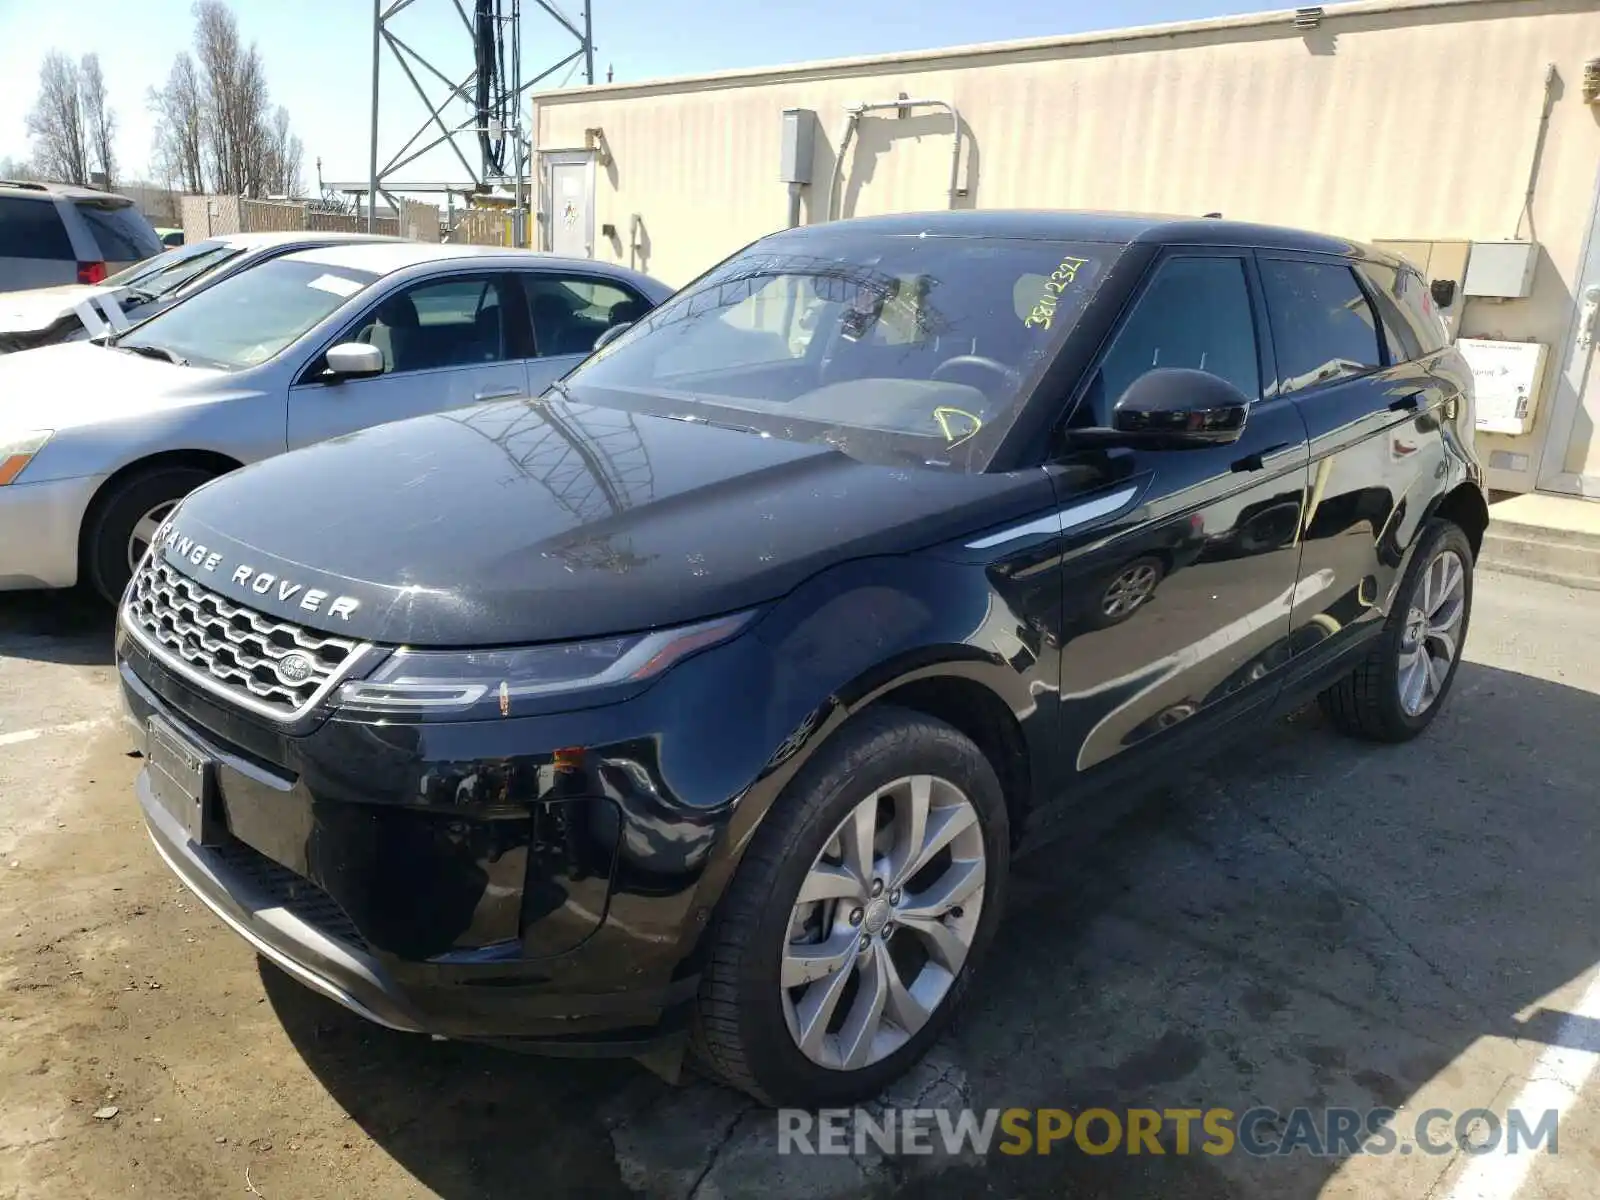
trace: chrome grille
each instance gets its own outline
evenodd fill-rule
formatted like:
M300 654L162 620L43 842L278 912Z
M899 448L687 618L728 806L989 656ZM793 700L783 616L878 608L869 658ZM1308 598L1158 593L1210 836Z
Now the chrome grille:
M250 710L283 721L295 719L311 709L340 681L369 647L362 643L310 630L234 603L171 568L154 554L147 555L136 574L123 609L124 623L154 655L196 682ZM303 679L277 668L284 659L297 652L311 664Z

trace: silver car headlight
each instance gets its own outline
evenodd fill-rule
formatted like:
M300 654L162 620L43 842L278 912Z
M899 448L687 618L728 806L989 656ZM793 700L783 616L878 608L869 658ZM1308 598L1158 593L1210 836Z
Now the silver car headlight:
M509 716L515 713L518 700L649 680L694 653L730 639L748 624L754 613L749 611L668 630L578 642L506 649L443 651L398 649L367 678L344 683L337 694L340 708L379 714Z
M15 434L0 434L0 486L9 485L16 479L51 438L54 430L34 430Z

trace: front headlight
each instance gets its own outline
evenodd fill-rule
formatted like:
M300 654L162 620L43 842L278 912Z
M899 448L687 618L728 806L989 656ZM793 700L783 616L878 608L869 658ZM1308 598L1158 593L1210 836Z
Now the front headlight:
M13 435L0 434L0 486L10 485L28 465L39 450L43 448L52 435L53 430L35 430Z
M518 700L651 679L691 654L731 638L747 625L754 613L746 612L674 629L581 642L496 650L428 651L397 650L367 679L345 682L337 694L343 709L385 714L438 714L513 715Z

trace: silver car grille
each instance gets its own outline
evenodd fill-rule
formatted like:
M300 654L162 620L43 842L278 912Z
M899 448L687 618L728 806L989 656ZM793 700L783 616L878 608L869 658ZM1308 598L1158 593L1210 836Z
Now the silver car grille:
M147 556L135 575L123 608L123 623L150 652L182 676L248 710L279 721L290 722L308 713L343 679L371 647L366 644L310 630L234 603L169 567L153 553ZM296 670L279 669L286 658L297 655Z

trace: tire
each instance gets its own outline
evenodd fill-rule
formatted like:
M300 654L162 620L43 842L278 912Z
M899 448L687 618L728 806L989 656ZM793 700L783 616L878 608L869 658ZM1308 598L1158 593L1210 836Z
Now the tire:
M877 1093L918 1060L948 1024L974 977L1000 917L1009 862L1010 834L1005 801L994 769L977 747L952 726L919 713L886 706L868 710L842 729L791 782L763 822L719 905L692 1020L691 1051L699 1068L769 1105L816 1106L848 1103ZM938 817L964 829L903 887L906 908L889 909L886 903L903 890L885 891L877 898L800 902L801 883L815 879L813 868L844 877L820 859L825 850L845 844L834 838L842 823L880 789L896 789L876 809L901 814L912 776L927 777L933 802L926 828L933 831ZM920 1011L889 1004L881 1035L868 1043L873 1061L826 1065L802 1049L791 1019L818 988L839 976L856 977L842 986L835 1021L854 1021L869 978L887 980L882 964L892 953L919 973L901 976L902 986L926 997L944 990L919 1028L899 1024L892 1013ZM801 946L790 946L798 911L810 911L831 944L866 946L863 957L850 950L840 971L788 989L781 985L785 959ZM953 975L926 950L955 928L971 940ZM912 916L918 902L939 892L966 898L934 923ZM970 894L946 883L970 867L981 844L982 883ZM874 862L889 879L901 845L895 844ZM821 1040L844 1049L849 1029ZM937 923L937 940L920 930ZM891 822L881 833L897 833L903 826Z
M132 573L132 565L129 561L130 547L136 528L147 516L173 504L215 476L210 470L190 467L156 467L129 477L116 485L114 490L99 498L86 526L83 547L84 575L87 583L101 598L114 605L118 603Z
M1336 728L1348 735L1378 742L1399 743L1415 737L1430 725L1446 701L1459 666L1470 620L1473 589L1473 551L1464 531L1453 523L1437 518L1425 527L1383 629L1366 656L1350 674L1320 694L1319 703ZM1402 698L1402 657L1415 633L1416 615L1428 597L1427 588L1441 585L1440 561L1453 555L1461 568L1459 615L1453 624L1454 650L1440 674L1437 652L1443 645L1431 632L1423 636L1424 653L1434 662L1436 683L1420 708ZM1442 614L1449 606L1432 597Z

